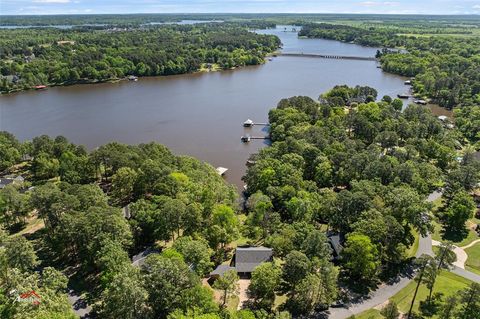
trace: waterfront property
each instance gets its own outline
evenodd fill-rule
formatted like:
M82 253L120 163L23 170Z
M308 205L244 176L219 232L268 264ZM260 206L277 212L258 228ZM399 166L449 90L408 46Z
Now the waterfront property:
M268 123L268 110L281 99L293 94L308 96L317 100L319 93L327 90L339 83L350 85L361 83L377 89L379 96L388 95L393 96L407 91L402 82L407 79L375 69L376 62L370 61L278 56L273 63L225 71L161 77L144 77L136 83L128 80L109 83L48 87L46 91L22 92L0 96L0 128L13 133L21 140L31 139L42 134L53 136L62 135L73 141L86 146L90 150L112 141L134 144L156 141L167 146L177 153L196 157L217 167L221 166L230 169L225 176L227 181L236 185L239 191L243 190L242 177L245 173L245 163L252 154L269 144L262 140L252 143L242 143L238 140L242 135L263 136L269 133L260 125L245 129L242 122L249 118L256 123ZM295 32L282 32L283 28L260 30L259 32L278 35L284 44L283 51L338 55L373 56L378 48L368 48L357 45L326 40L298 38Z

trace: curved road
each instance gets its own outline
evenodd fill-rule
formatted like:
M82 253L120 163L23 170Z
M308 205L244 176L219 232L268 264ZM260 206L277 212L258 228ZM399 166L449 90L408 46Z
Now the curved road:
M344 319L380 305L386 302L391 297L408 285L413 278L413 274L405 274L394 279L392 283L383 284L376 290L370 293L367 299L362 299L356 302L351 303L350 307L346 308L330 308L328 318L335 319ZM69 292L69 301L71 302L75 312L81 318L89 318L89 314L91 309L84 301L71 290ZM432 242L431 234L420 238L416 258L424 254L429 255L433 255ZM480 275L468 271L459 267L455 267L450 271L469 280L480 283ZM135 266L140 266L148 255L156 251L150 247L133 257L132 264ZM428 195L427 202L433 202L442 196L441 191L436 191Z
M384 303L391 297L407 286L409 282L413 279L413 275L403 275L395 279L393 283L383 284L376 290L370 293L367 299L363 299L353 303L347 308L329 308L329 314L328 318L333 319L344 319L361 313ZM418 257L424 254L432 256L433 254L431 234L428 235L419 239L419 246L415 256ZM480 283L480 275L468 271L458 267L454 267L450 271L469 280ZM442 191L435 191L428 196L426 200L428 202L433 202L442 196Z

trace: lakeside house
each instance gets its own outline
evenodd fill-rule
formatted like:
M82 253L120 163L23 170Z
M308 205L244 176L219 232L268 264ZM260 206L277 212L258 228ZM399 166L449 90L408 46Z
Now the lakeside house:
M23 177L19 175L20 176L13 177L15 176L8 176L1 178L0 179L0 189L2 189L8 185L16 185L20 186L24 184L24 180L25 181Z
M210 273L210 277L217 278L221 276L226 272L230 270L235 270L240 277L245 278L249 278L254 269L261 264L265 262L269 262L273 260L273 249L261 246L260 246L258 247L237 247L233 258L230 265L220 265L214 270Z

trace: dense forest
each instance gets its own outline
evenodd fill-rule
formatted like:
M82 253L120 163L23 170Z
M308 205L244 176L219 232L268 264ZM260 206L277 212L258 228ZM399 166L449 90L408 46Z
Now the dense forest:
M413 82L413 88L416 95L430 98L436 103L446 108L479 106L480 100L480 36L470 34L477 31L477 28L463 29L454 29L437 26L433 27L419 26L406 27L394 26L359 26L324 24L308 24L300 31L299 35L316 38L323 38L356 43L368 46L383 47L387 49L377 53L384 71L416 78ZM393 48L401 48L407 51L390 50ZM454 35L461 32L459 36Z
M426 294L414 294L411 302L421 304L408 312L391 301L382 309L382 317L398 318L400 309L411 318L480 319L480 285L467 280L453 293L440 282L456 260L450 240L452 234L461 240L471 236L476 204L471 196L480 183L480 57L480 42L477 36L478 18L441 16L421 17L401 16L347 15L187 15L11 16L1 20L3 25L76 25L53 28L0 29L0 67L2 92L32 88L36 85L60 85L115 80L131 75L142 76L167 75L264 63L265 56L280 47L279 38L248 32L252 28L266 28L278 23L294 23L304 26L299 36L331 39L386 48L378 53L383 70L415 78L412 83L416 95L454 109L453 126L433 115L427 107L413 104L404 109L401 99L382 96L372 87L338 85L314 99L302 95L283 99L269 113L269 145L250 157L244 178L245 190L241 195L208 164L190 157L174 155L166 146L153 142L133 146L112 142L90 151L59 136L54 138L44 135L22 142L8 132L0 132L0 319L71 319L78 318L68 298L74 290L91 308L91 316L104 319L283 319L327 316L330 309L355 302L406 272ZM234 269L214 278L209 274L215 267L231 265L237 246L264 246L271 249L274 257L253 269L248 287L242 293L249 297L239 311L240 278ZM421 236L440 234L442 241L431 256L415 256ZM221 20L225 23L185 25L167 24L159 26L150 24L178 22L184 19ZM428 197L440 189L440 200L432 204ZM330 241L338 237L341 250Z
M183 20L202 20L236 22L262 21L277 24L295 24L295 22L315 22L324 21L349 24L354 23L359 23L371 25L376 25L380 23L391 26L419 26L423 28L427 25L433 28L441 28L450 27L467 29L480 24L476 15L414 15L356 14L308 14L304 13L296 14L266 13L218 13L212 14L204 13L198 14L186 13L184 14L90 14L84 15L80 14L68 15L15 15L3 16L0 22L0 26L48 26L57 25L61 26L72 25L98 24L103 25L138 25L152 23L179 22Z
M243 209L233 187L227 185L211 166L189 157L173 155L165 146L153 143L130 146L113 142L89 152L60 136L54 139L44 135L22 143L6 131L0 134L0 169L11 174L21 174L27 179L22 186L8 185L0 190L0 242L0 311L2 318L74 318L66 299L67 286L82 290L99 318L223 318L288 318L320 312L344 297L346 289L368 291L404 268L413 257L409 252L417 236L432 231L432 219L439 219L446 230L462 231L473 214L473 201L469 193L479 181L480 163L474 159L460 132L446 127L423 106L411 105L402 112L402 101L385 96L377 103L377 90L367 87L336 86L315 100L307 97L294 97L282 100L270 113L272 145L253 155L244 179L247 185L247 198ZM272 247L275 259L254 269L248 291L251 302L238 311L226 306L238 290L236 272L227 272L211 286L202 279L217 265L228 262L238 242ZM463 293L475 296L468 308L461 299L454 308L455 318L463 318L480 305L474 284ZM444 186L444 208L433 216L425 197L440 186ZM35 290L43 298L40 304L17 303L14 291ZM338 260L334 259L327 237L333 233L345 238L345 247ZM155 251L140 264L132 263L131 257L149 247ZM432 281L449 262L432 259L427 263L437 271ZM440 306L444 300L436 296L425 301ZM459 147L463 158L458 161Z
M119 79L129 75L141 76L170 75L194 72L204 69L222 68L226 69L248 65L262 64L266 55L279 47L280 43L277 37L252 33L240 25L217 25L201 24L199 25L169 25L134 28L106 27L99 28L87 27L69 29L47 28L12 29L0 29L0 71L1 75L0 92L6 92L31 88L37 85L58 85L104 81Z

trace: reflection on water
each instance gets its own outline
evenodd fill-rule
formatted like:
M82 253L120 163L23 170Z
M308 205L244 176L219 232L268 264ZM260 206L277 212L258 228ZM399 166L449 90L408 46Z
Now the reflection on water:
M245 163L249 156L265 145L265 141L257 140L245 144L240 141L241 135L266 135L263 127L243 128L242 123L248 118L258 122L268 122L268 112L282 98L297 95L305 95L317 99L318 95L337 84L366 85L377 88L380 97L384 95L394 96L404 91L403 78L382 72L373 61L336 60L281 56L261 66L219 72L163 77L142 78L137 82L125 82L50 88L44 92L30 91L0 97L0 130L10 131L22 140L43 134L65 136L74 142L92 148L114 140L132 144L154 141L167 145L177 154L188 154L209 162L214 166L228 167L227 180L241 187L241 177L245 171ZM368 55L376 49L331 41L297 39L295 33L283 32L279 29L262 32L275 32L283 41L285 50L300 50L333 54Z

